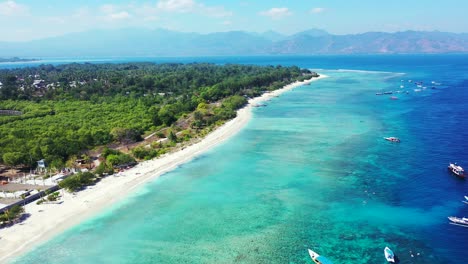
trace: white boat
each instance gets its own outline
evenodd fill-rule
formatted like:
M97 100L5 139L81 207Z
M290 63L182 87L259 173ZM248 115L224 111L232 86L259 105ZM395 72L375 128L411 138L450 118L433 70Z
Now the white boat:
M464 196L465 200L466 201L462 201L467 204L468 204L468 196Z
M400 142L400 139L396 137L384 137L385 140L398 143Z
M308 249L308 252L311 258L314 262L314 263L321 264L333 264L332 262L323 256L322 256L315 252L310 249Z
M394 263L395 261L395 257L393 252L390 248L386 247L385 246L384 253L385 257L388 262L390 262Z
M450 224L458 225L461 226L468 227L468 218L464 217L460 218L452 216L448 217L448 219L449 219L451 223Z
M450 171L457 176L463 178L465 177L465 173L463 168L455 163L449 163L448 170Z

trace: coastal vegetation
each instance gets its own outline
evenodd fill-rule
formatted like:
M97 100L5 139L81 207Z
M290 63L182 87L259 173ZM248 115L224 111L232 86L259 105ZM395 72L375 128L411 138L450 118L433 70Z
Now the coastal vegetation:
M60 193L58 191L54 192L51 192L47 190L45 192L46 197L44 197L37 201L36 204L41 204L45 202L55 202L60 199Z
M17 219L23 214L24 210L24 208L18 205L16 205L12 207L4 212L0 214L0 227L1 227L6 224L9 224L13 222Z
M86 186L91 185L98 181L98 179L93 173L89 172L80 172L72 175L59 182L59 187L63 188L70 192L75 192L85 187Z
M66 167L79 157L89 157L89 151L101 152L98 174L111 173L113 168L132 164L137 160L150 159L171 151L173 147L208 133L215 127L236 116L236 110L247 104L247 99L281 87L294 81L308 79L314 76L310 71L296 67L237 65L217 65L204 63L182 64L127 63L123 64L80 64L74 63L60 66L48 65L18 69L0 70L0 109L4 111L0 115L0 163L12 167L20 166L33 167L37 160L44 159L49 168L61 169ZM71 180L68 189L75 190L78 182L87 184L94 178L86 174Z

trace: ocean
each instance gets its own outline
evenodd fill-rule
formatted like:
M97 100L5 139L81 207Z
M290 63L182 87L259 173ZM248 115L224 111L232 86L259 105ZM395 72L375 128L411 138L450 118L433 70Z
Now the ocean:
M282 56L183 58L132 58L92 59L92 62L156 61L232 63L267 65L296 65L314 70L329 77L285 93L266 102L267 106L253 109L253 120L235 136L200 156L140 188L121 202L50 240L13 261L19 263L312 263L307 252L308 247L336 263L386 263L383 252L384 246L389 246L403 263L451 263L462 264L468 262L468 228L448 224L448 216L468 216L468 205L461 202L468 193L468 183L450 174L447 169L449 161L468 167L468 117L468 55L447 55ZM400 137L402 143L393 143L383 139L390 136ZM2 64L2 68L35 65L25 63L12 65ZM375 95L392 90L392 95ZM73 61L69 59L53 63Z

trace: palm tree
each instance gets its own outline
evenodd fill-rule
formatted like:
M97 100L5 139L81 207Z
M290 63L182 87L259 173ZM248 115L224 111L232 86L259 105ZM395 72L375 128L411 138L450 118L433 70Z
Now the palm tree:
M8 223L10 223L10 220L11 216L10 209L6 209L8 210L5 210L3 214L4 214L5 218L6 218Z
M77 167L76 164L77 157L74 155L72 155L66 162L66 167L68 168L75 169Z
M88 169L91 169L91 157L89 155L85 154L84 156L83 154L83 161L86 163L84 164L88 164Z
M17 218L24 212L24 208L18 205L16 205L4 211L4 219L5 217L8 223L9 223L13 220Z

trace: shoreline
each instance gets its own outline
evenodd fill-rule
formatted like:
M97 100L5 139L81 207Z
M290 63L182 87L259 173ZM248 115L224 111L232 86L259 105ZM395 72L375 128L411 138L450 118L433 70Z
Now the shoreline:
M152 181L164 174L191 160L199 155L229 139L247 125L252 116L252 109L257 104L300 86L328 77L324 74L318 77L300 82L295 82L273 91L265 93L258 97L250 99L247 106L237 111L237 116L214 130L198 142L177 151L152 160L140 162L134 167L126 171L103 178L100 182L75 194L61 191L61 204L42 204L38 205L34 202L24 206L25 214L31 214L23 222L0 230L0 262L2 263L10 261L35 247L98 213L126 197L147 182Z

